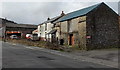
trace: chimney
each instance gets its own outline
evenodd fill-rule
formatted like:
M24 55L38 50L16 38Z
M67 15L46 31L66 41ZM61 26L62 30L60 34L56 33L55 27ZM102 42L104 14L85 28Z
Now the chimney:
M62 11L61 16L62 16L66 15L64 13L64 11Z
M49 16L47 19L48 20L50 20Z

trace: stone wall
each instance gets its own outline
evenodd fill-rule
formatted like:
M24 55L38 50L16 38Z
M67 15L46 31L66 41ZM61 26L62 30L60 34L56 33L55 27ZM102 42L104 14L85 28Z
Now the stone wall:
M68 34L66 33L62 33L61 35L61 39L65 40L64 41L64 45L68 45Z
M79 35L78 32L74 32L73 34L74 38L74 43L73 47L75 45L79 45L80 41Z
M75 33L73 32L78 32L78 26L79 18L75 18L71 20L70 21L69 31L67 32L72 32Z
M84 17L79 17L80 21L79 19L78 27L79 37L78 37L80 42L79 43L79 47L83 49L87 48L86 47L86 16L82 16Z
M78 37L77 39L78 35L78 26L79 18L77 18L70 20L61 22L60 25L60 31L61 29L60 33L61 31L61 37L59 38L64 39L64 44L70 45L69 44L69 34L73 34L74 40L74 44L77 44L75 43L79 44L77 43L78 41ZM76 36L77 36L77 37L76 38Z
M64 40L64 44L66 44L67 46L68 42L68 26L67 21L63 21L65 22L61 22L60 25L60 39L63 39Z
M103 48L118 47L118 37L119 33L118 28L119 30L118 25L119 27L118 22L118 16L114 11L104 4L102 4L102 5L98 7L98 8L87 15L88 16L87 19L87 35L90 35L91 37L91 39L87 39L87 45L88 49Z
M61 22L60 25L60 29L62 33L67 33L68 32L68 28L67 21L63 21L65 22Z

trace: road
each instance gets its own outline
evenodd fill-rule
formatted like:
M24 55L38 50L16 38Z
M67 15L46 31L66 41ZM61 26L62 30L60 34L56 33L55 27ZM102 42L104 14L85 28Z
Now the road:
M3 41L2 46L2 67L5 68L111 68L103 65L101 65L92 63L78 60L75 60L67 57L54 54L48 53L49 52L40 51L43 49L39 50L29 49L28 46L18 45L19 44L4 43Z

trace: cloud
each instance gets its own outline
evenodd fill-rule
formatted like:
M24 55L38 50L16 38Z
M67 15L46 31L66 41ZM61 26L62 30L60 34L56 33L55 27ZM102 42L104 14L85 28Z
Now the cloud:
M18 22L16 23L33 24L39 24L45 21L47 21L45 20L49 17L51 18L57 16L61 14L61 11L65 11L63 12L67 13L81 9L98 3L100 2L76 2L72 1L74 2L4 2L2 5L2 17L5 17L9 19ZM118 11L117 4L116 6L117 2L106 2L109 6L117 12Z
M2 3L0 1L0 17L2 17Z
M117 13L118 13L118 2L106 2L107 5L111 8Z
M46 20L47 17L50 17L55 16L60 14L61 10L60 12L61 6L62 3L52 3L50 2L46 3L48 2L42 3L44 2L36 3L25 3L27 2L21 3L17 3L13 2L15 3L4 3L3 6L3 12L2 10L3 17L7 17L8 18L16 21L22 23L33 23L37 24L41 23L41 22ZM58 13L59 11L59 14Z
M118 7L118 13L120 17L120 2L119 0Z

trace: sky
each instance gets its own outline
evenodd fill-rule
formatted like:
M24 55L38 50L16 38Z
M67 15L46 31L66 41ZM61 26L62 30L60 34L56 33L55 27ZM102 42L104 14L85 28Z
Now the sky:
M56 17L54 16L59 16L61 13L61 11L64 11L65 14L78 10L83 8L88 7L92 5L94 5L102 2L96 2L98 1L92 2L78 2L74 1L70 2L62 2L58 1L60 2L2 2L2 4L0 4L1 7L2 5L2 9L0 9L0 11L2 11L1 15L0 16L0 17L5 18L5 17L10 20L14 21L18 23L25 24L36 24L36 25L41 23L47 20L48 16L50 18ZM108 6L112 8L117 14L118 12L118 2L105 2Z

